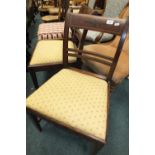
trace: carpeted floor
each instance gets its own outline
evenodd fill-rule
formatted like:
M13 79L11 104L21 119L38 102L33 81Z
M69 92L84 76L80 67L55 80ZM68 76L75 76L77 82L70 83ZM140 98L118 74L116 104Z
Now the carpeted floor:
M26 120L26 143L27 155L89 155L94 147L94 144L88 140L80 137L63 129L61 129L50 123L43 121L41 123L44 132L39 132L35 127L28 114ZM129 89L129 83L128 79L125 79L113 92L110 99L110 108L109 123L107 143L100 151L97 155L129 155L129 150L128 146L129 142ZM31 26L30 32L32 40L32 48L29 50L33 49L36 43L36 34L38 26L40 22L39 16L36 16L36 23ZM27 83L26 88L27 96L31 94L35 90L29 74L27 72L26 79ZM53 73L47 72L38 72L37 75L40 84L44 83Z

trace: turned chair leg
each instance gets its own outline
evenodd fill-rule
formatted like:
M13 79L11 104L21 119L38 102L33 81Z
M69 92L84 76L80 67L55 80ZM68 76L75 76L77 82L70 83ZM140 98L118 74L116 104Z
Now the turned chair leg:
M34 85L36 89L39 88L38 81L37 80L36 73L34 71L30 71L30 74Z
M30 114L31 117L34 123L34 124L41 133L42 129L38 119L36 118L38 117L32 114Z
M97 143L96 142L94 149L92 153L92 155L97 155L98 153L104 145L105 144Z

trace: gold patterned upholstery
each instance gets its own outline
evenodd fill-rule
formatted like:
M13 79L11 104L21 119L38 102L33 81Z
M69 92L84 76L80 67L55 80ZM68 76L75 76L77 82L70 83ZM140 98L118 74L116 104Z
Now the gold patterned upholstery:
M40 42L39 40L35 48L34 52L30 61L30 66L49 64L62 64L63 50L63 40L41 40ZM69 62L72 63L76 61L76 58L72 57L69 57ZM70 48L74 48L74 46L73 42L69 41L68 44L68 45Z
M52 7L48 9L50 15L51 14L58 14L59 12L59 8L57 7L53 8L55 7Z
M40 18L45 22L55 21L59 20L59 17L56 15L47 15Z
M38 11L43 12L48 12L49 10L50 7L51 9L51 5L45 5L42 7L43 6L39 6Z
M27 99L27 108L32 110L43 115L52 120L58 121L61 124L63 124L82 133L90 135L90 137L96 137L102 141L105 141L106 137L107 121L107 110L108 102L107 104L108 92L108 86L106 81L97 78L92 76L81 73L68 69L63 69L60 71L51 78L37 90L31 95Z
M124 50L124 49L128 48L126 46L128 45L128 41L127 40L125 45L124 43L124 45L123 51L122 51L120 56L115 70L113 75L112 80L116 83L120 83L123 79L129 75L129 59L128 50ZM84 49L89 51L93 51L93 53L97 53L107 55L107 56L114 57L114 55L116 51L116 47L114 46L117 41L118 38L116 38L114 42L113 41L111 46L111 44L107 45L101 44L94 44L85 46ZM106 75L107 75L109 71L109 67L106 65L96 62L89 60L85 60L84 63L95 72L99 74Z

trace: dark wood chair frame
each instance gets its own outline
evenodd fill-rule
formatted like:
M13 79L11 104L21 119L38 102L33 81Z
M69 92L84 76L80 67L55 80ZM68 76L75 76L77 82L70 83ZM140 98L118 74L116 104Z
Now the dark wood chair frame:
M63 43L63 66L64 68L68 68L79 72L83 74L85 74L99 78L107 81L108 85L108 92L109 92L110 88L111 80L122 49L128 30L128 20L122 19L111 19L103 17L97 17L88 15L74 14L70 12L68 12L65 23L65 31ZM93 30L98 31L115 34L120 36L120 40L117 48L116 53L113 58L111 57L101 55L93 53L89 53L91 52L83 50L83 43L85 39L86 33L89 30ZM68 56L71 56L76 57L79 59L90 59L107 65L111 68L110 69L109 73L106 78L99 75L82 70L74 68L68 67L71 65L69 64L68 63ZM27 109L30 114L34 120L35 124L40 131L42 130L38 120L37 119L36 115L45 119L57 125L66 129L89 139L96 143L96 147L94 150L93 154L97 154L97 153L102 146L106 143L106 140L104 141L98 138L94 137L90 135L86 135L82 133L77 129L73 129L73 128L67 126L61 122L54 120L49 119L48 117L38 113L35 111L28 109ZM75 49L68 48L68 43L69 39L68 36L69 32L69 28L79 28L84 29L84 31L79 48ZM119 26L115 26L114 24L110 25L106 24L108 23L106 22L110 20L118 24L119 22ZM107 109L109 109L109 95L110 93L108 93L108 107ZM95 56L95 59L94 57L92 58L91 56ZM109 110L107 112L107 114L109 114ZM107 123L108 125L108 121L107 119Z

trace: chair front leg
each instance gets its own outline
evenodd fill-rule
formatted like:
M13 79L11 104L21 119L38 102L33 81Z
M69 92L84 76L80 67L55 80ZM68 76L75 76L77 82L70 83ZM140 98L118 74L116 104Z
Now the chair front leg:
M31 70L29 70L33 83L36 89L40 88L39 87L36 74L35 71Z
M104 145L104 144L97 142L96 144L95 142L95 146L92 152L92 155L97 155L98 153Z
M36 118L38 117L33 114L31 114L29 113L34 123L34 124L41 133L42 129L38 119Z

